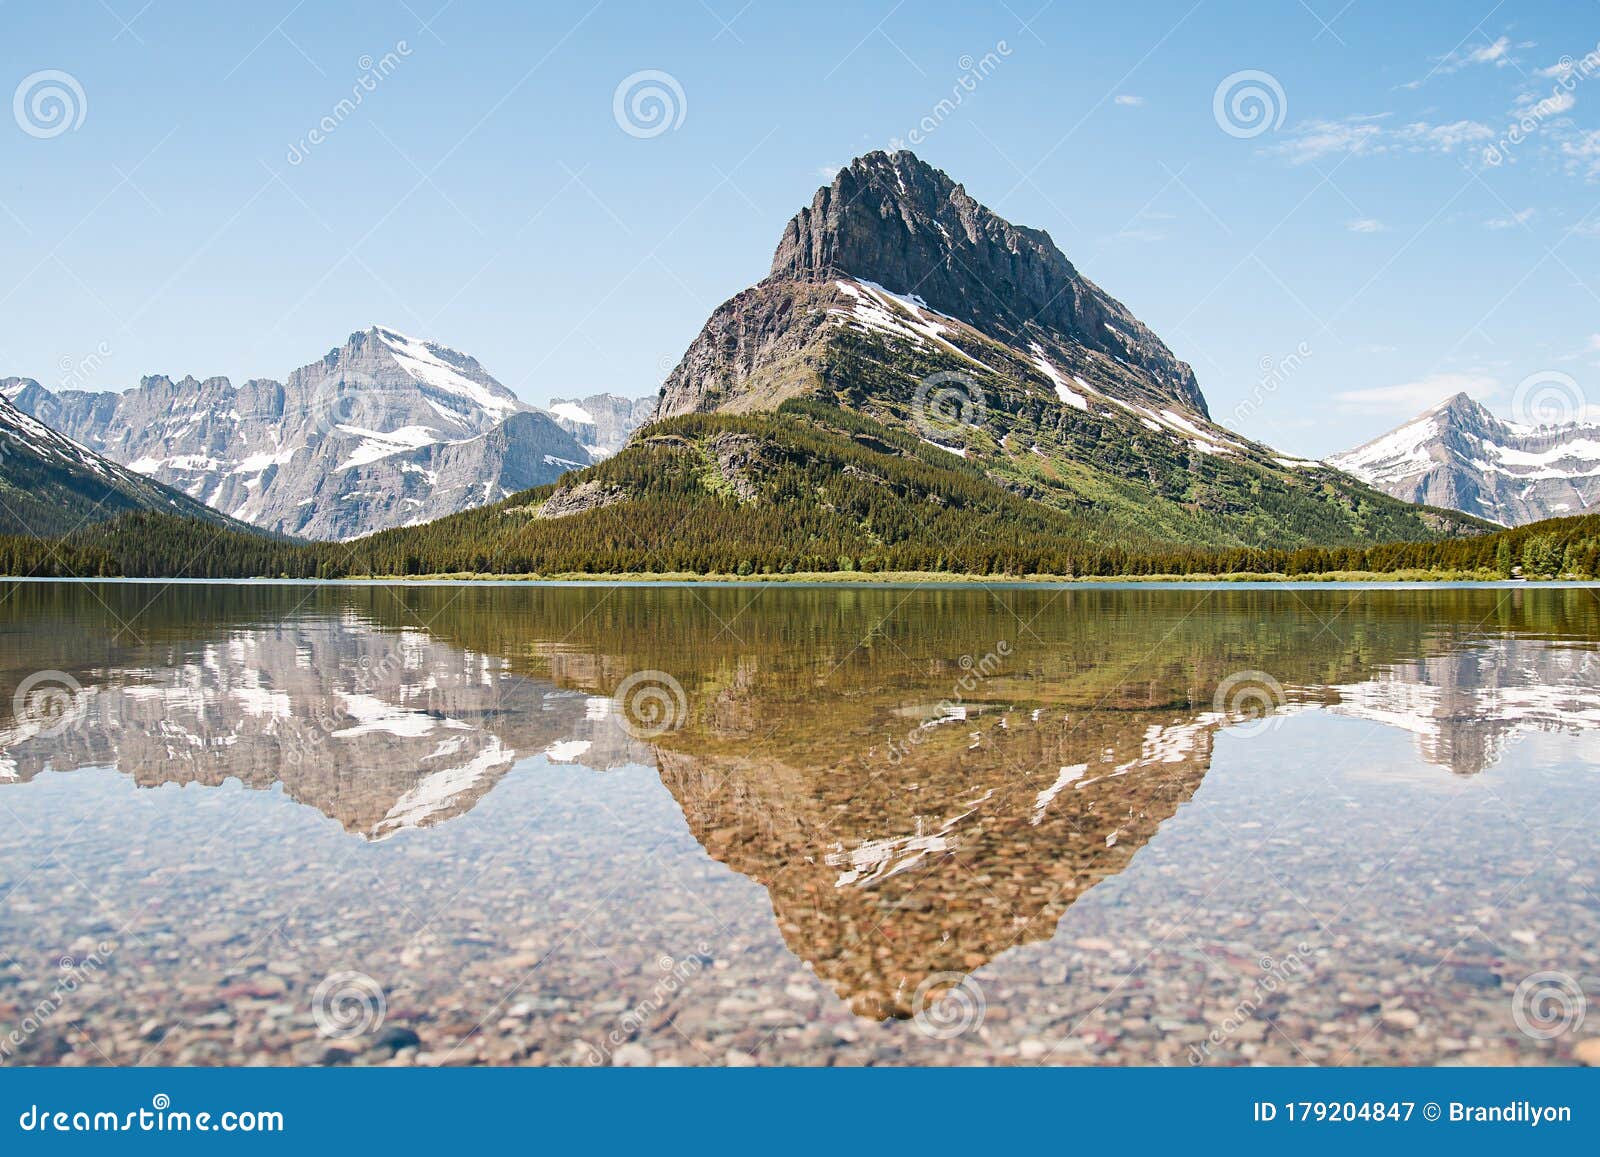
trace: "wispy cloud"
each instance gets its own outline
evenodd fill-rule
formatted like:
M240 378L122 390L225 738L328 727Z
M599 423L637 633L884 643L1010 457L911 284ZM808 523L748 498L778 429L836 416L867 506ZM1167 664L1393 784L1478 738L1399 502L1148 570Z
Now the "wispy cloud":
M1418 89L1435 76L1448 75L1473 66L1488 66L1502 68L1519 64L1514 50L1536 47L1533 41L1513 42L1508 35L1501 35L1492 40L1461 48L1437 60L1427 75L1399 86L1405 89Z
M1327 157L1367 151L1375 147L1384 135L1384 128L1379 122L1388 114L1379 114L1372 116L1353 116L1338 120L1318 119L1304 122L1294 128L1283 142L1273 147L1271 151L1284 156L1293 164L1303 164Z
M1311 120L1300 125L1272 150L1295 164L1303 164L1328 157L1348 154L1447 153L1493 140L1496 134L1489 125L1466 119L1439 124L1418 120L1394 127L1384 124L1390 114L1363 114L1336 120Z
M1415 380L1390 385L1347 391L1334 396L1344 409L1363 412L1391 412L1405 416L1419 413L1459 393L1465 393L1480 401L1494 396L1499 390L1499 383L1494 377L1478 373L1449 372L1431 374Z
M1600 179L1600 130L1583 130L1560 141L1560 152L1568 172L1590 180Z
M1485 226L1491 229L1502 230L1521 226L1533 219L1536 214L1536 210L1531 207L1520 210L1513 211L1506 215L1489 219L1484 222Z
M1537 93L1530 92L1521 94L1516 100L1513 110L1513 116L1531 115L1543 118L1558 115L1572 109L1577 103L1576 93L1557 87L1554 91L1542 97Z
M1412 122L1395 131L1392 139L1400 149L1416 152L1426 151L1448 153L1463 147L1495 139L1495 130L1486 124L1471 120L1458 120L1443 124L1431 124L1425 121Z
M1114 103L1118 105L1136 107L1144 105L1146 102L1144 97L1131 94L1119 94L1114 97Z
M1354 233L1373 234L1387 231L1387 227L1379 220L1372 218L1356 218L1345 223L1347 230Z
M1498 67L1504 67L1512 62L1510 55L1511 44L1508 36L1502 35L1489 44L1476 47L1467 51L1461 59L1458 68L1473 64L1492 64Z

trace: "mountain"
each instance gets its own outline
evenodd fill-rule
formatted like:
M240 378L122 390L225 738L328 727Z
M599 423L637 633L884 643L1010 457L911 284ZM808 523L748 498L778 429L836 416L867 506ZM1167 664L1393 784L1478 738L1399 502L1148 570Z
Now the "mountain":
M238 525L181 493L124 468L64 436L15 406L8 398L0 394L0 533L47 536L66 534L87 523L111 519L128 512L143 510L168 512L223 525Z
M953 469L969 467L998 488L1089 521L1096 540L1241 546L1357 543L1474 532L1480 528L1456 514L1407 507L1320 463L1284 456L1213 423L1194 374L1146 325L1077 270L1042 231L1013 226L977 202L946 175L905 152L868 154L841 171L783 229L767 278L717 308L664 384L654 417L755 414L802 401L852 413L915 436ZM783 458L782 444L746 457L745 491L759 493L766 463ZM620 456L644 452L656 432L646 428ZM690 456L705 464L722 460L707 440ZM577 493L586 479L574 475L562 488ZM710 488L738 486L723 475Z
M634 431L650 419L658 401L656 396L638 399L629 399L612 393L602 393L583 398L557 399L547 408L558 424L582 444L595 460L607 457L620 451Z
M237 386L226 379L147 377L124 393L52 392L27 379L0 380L0 391L33 416L137 473L148 475L240 520L277 532L317 539L346 539L389 527L414 524L500 499L591 463L591 456L555 420L525 404L464 353L374 326L290 375L284 383L256 378Z
M1600 424L1574 423L1534 427L1503 421L1462 392L1377 439L1329 458L1327 462L1400 499L1459 510L1508 526L1590 511L1600 497Z
M1042 231L1013 226L974 200L947 176L904 151L871 153L854 161L787 224L765 281L720 306L664 386L658 417L699 410L769 408L772 402L823 386L861 358L888 358L888 368L914 372L936 362L983 387L1008 378L1007 396L1028 385L1087 415L1119 401L1132 413L1196 440L1201 435L1160 412L1171 406L1210 422L1193 372L1126 308L1080 274ZM1219 448L1235 440L1217 430Z

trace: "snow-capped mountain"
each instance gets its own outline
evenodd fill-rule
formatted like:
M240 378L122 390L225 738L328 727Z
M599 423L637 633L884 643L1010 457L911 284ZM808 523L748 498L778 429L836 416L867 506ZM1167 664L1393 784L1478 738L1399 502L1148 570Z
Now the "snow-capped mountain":
M558 424L584 445L594 459L609 457L621 449L635 429L648 422L657 402L656 396L632 400L609 392L581 398L556 399L547 408Z
M1580 423L1534 427L1503 421L1462 392L1378 439L1328 458L1327 462L1400 499L1459 510L1510 526L1588 512L1600 498L1600 425Z
M124 393L51 392L28 379L8 379L0 387L24 411L140 474L160 480L233 517L275 531L309 538L346 539L384 528L420 523L502 498L592 462L589 453L550 417L521 401L466 354L383 327L371 327L290 375L284 383L256 378L236 386L227 379L148 377Z
M110 461L53 430L0 395L0 534L59 535L91 522L108 519L133 510L163 511L220 522L229 521L188 497Z

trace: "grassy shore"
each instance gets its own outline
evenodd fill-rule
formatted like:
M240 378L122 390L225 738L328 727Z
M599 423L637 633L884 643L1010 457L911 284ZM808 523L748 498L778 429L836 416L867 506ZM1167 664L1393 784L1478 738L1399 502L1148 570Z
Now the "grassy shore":
M1345 582L1484 582L1501 580L1503 575L1487 570L1434 571L1428 570L1404 570L1392 572L1339 571L1314 574L1251 573L1160 575L1072 576L1041 574L1001 575L974 575L950 572L802 572L778 574L706 574L687 572L602 574L575 572L544 574L478 573L464 572L407 576L389 575L347 576L357 581L481 581L506 582L685 583L934 583L978 585L1012 583L1096 584L1105 583L1220 583Z

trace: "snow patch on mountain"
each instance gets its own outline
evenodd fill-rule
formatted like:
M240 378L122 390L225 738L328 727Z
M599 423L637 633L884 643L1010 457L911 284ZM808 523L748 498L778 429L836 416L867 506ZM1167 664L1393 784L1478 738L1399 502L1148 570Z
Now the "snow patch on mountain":
M1465 394L1459 394L1390 432L1356 448L1331 456L1327 462L1398 498L1456 509L1510 526L1592 509L1600 498L1600 425L1581 422L1536 427L1503 421Z
M524 407L513 397L501 390L494 390L460 372L457 367L469 362L477 364L458 352L436 344L409 337L384 327L374 327L373 331L390 349L401 366L418 380L436 388L463 398L498 421Z

